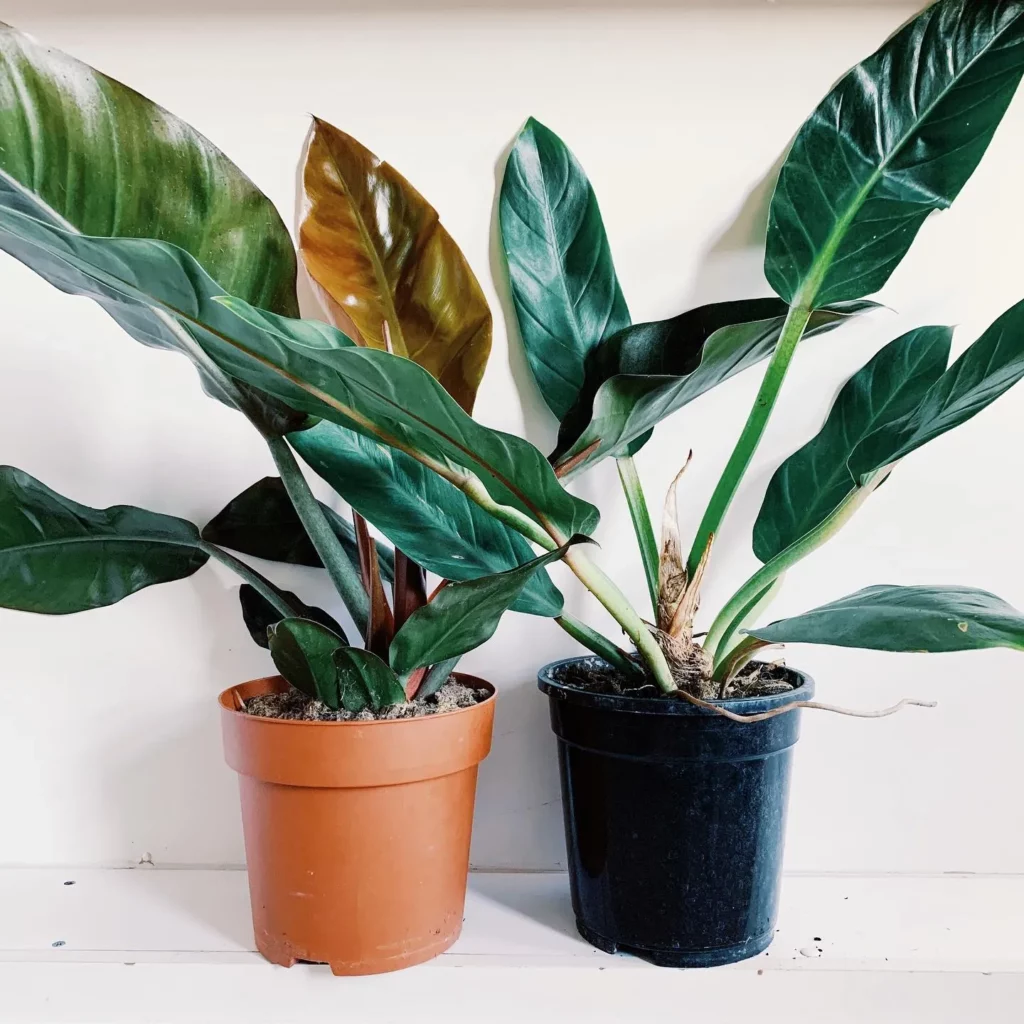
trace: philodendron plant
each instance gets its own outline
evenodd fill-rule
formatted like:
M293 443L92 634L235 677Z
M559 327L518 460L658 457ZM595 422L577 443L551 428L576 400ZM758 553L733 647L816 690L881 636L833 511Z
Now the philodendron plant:
M239 592L246 625L290 682L335 709L378 709L435 692L449 676L460 646L435 635L439 620L451 624L463 608L473 608L473 642L485 639L506 607L544 616L559 614L563 599L541 568L556 555L536 557L527 540L409 455L327 418L320 421L219 366L218 340L257 333L217 298L228 294L283 317L297 316L295 248L275 208L228 158L187 124L137 93L78 61L2 25L0 48L0 246L65 292L93 297L136 341L184 353L195 363L207 393L244 414L265 440L279 475L262 479L237 496L201 530L185 520L134 507L91 509L61 496L20 470L0 467L0 606L57 615L111 604L144 587L189 576L213 557L245 580ZM426 376L438 395L468 419L489 353L492 316L474 275L432 207L400 174L346 134L315 119L306 150L299 247L327 311L347 331L340 342L409 366L414 387ZM325 568L365 645L353 647L335 617L277 586L225 548L268 559ZM353 523L315 499L295 457L295 451L331 485L344 487ZM372 539L363 512L397 544L394 550ZM450 583L427 599L425 569ZM325 324L297 324L334 345Z
M913 651L1024 645L1024 617L991 594L960 587L873 587L800 616L759 627L760 613L790 567L829 538L913 449L977 413L1024 375L1024 304L1011 308L948 368L950 329L925 326L891 342L843 387L820 434L778 468L755 527L755 552L764 564L724 606L701 643L692 626L714 538L753 456L799 342L867 311L930 212L950 205L980 160L1024 72L1024 2L941 1L920 15L838 83L799 132L782 169L770 210L765 267L776 298L740 299L692 310L663 323L631 325L591 188L575 159L552 133L531 120L513 150L501 191L500 221L521 333L542 393L563 424L551 459L523 439L489 429L469 415L491 337L489 315L471 272L434 212L405 180L342 132L315 121L308 153L300 248L334 325L297 318L292 244L268 201L207 140L130 90L7 29L1 39L0 246L64 291L94 297L137 340L187 353L212 395L242 411L266 439L280 475L242 493L201 533L189 523L137 509L92 510L75 505L15 470L5 471L0 494L0 603L30 610L61 613L111 603L148 584L187 575L212 556L239 570L256 592L242 598L254 636L267 641L285 678L335 707L384 706L441 684L460 655L487 639L508 607L550 618L626 674L698 704L723 695L751 655L769 643L814 642ZM658 548L631 457L661 419L735 373L768 359L759 392L686 557L675 524L673 490ZM565 488L573 478L609 454L618 460L653 601L650 622L594 562L584 543L598 523L598 510ZM332 621L269 583L219 545L251 554L324 565L365 640L366 651L350 646ZM569 616L543 566L562 560L617 621L635 653ZM293 453L327 481L357 513L352 531L314 500ZM393 555L374 546L366 520L396 545ZM428 598L421 569L446 580ZM392 563L393 599L389 607L381 577Z

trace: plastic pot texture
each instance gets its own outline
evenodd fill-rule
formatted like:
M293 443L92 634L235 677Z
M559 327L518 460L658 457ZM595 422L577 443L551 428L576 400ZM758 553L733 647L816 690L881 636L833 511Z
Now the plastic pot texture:
M491 690L489 698L469 708L419 718L368 722L293 721L251 716L238 709L243 699L288 688L280 676L256 680L226 690L219 696L226 761L239 775L247 867L256 945L261 954L273 963L290 966L299 961L328 963L335 976L389 972L425 961L450 948L461 932L478 764L490 750L495 697L491 686L476 678L459 675L461 682Z
M557 737L572 903L580 935L602 951L631 953L661 967L706 967L737 961L761 953L772 940L776 919L792 748L798 737L799 709L753 725L736 723L685 702L593 694L557 682L562 661L546 666L539 674L539 688L549 696L551 725ZM798 688L780 695L722 701L720 705L738 713L754 714L812 697L814 683L807 675L790 670Z

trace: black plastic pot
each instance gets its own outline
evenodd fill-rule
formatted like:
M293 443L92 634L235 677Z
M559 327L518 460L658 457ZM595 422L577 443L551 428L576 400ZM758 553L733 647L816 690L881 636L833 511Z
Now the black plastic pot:
M593 694L558 683L559 668L572 660L548 664L538 675L540 689L549 696L551 722L558 746L572 901L580 934L600 950L629 952L661 967L707 967L742 960L762 952L773 938L777 909L792 747L798 737L799 709L753 725L735 723L685 702ZM814 685L809 676L792 671L797 688L777 696L722 701L723 708L751 715L812 697Z

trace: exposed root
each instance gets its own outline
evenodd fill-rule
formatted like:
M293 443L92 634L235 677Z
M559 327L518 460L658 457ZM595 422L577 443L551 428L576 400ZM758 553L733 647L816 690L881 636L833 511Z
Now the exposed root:
M881 718L894 714L906 706L915 706L933 708L937 706L937 702L906 698L885 709L861 711L813 701L796 701L779 708L753 715L740 715L681 690L678 696L688 702L713 712L732 721L743 724L751 724L767 720L800 708L823 710L847 716L862 718Z

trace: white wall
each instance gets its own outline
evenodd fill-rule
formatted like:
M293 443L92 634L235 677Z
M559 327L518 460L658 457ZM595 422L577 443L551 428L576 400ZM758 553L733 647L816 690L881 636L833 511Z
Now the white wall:
M767 175L795 130L833 80L908 16L913 4L660 3L633 10L615 5L337 3L249 4L191 0L155 11L113 0L87 5L15 0L2 16L141 89L206 132L254 178L291 221L297 159L310 111L329 119L394 163L433 201L480 277L497 313L496 343L478 407L489 425L522 432L547 451L556 425L542 409L516 342L506 344L491 236L496 165L524 117L533 113L567 138L595 182L633 318L654 319L702 302L765 293L759 253ZM269 658L250 643L236 609L234 579L207 568L192 579L143 592L115 607L58 620L0 611L4 679L0 699L0 862L121 864L150 853L157 863L232 864L243 858L234 780L221 759L214 695L227 684L270 671ZM791 650L790 661L815 675L824 700L878 707L905 695L937 698L941 706L875 722L810 713L798 752L788 851L790 869L1024 871L1024 746L1018 704L1024 660L1004 651L929 658L807 648ZM244 420L203 397L186 361L133 344L89 302L60 296L11 259L1 257L0 302L4 320L0 385L0 461L21 466L64 493L96 506L128 501L202 521L272 465ZM896 333L923 322L958 323L960 346L1024 293L1020 169L1024 162L1024 105L1018 102L953 211L931 220L881 299L897 311L806 344L798 357L752 472L718 545L705 605L711 609L754 567L748 532L774 463L814 433L839 383ZM1024 606L1019 520L1024 393L1020 389L969 424L909 458L845 533L791 577L774 610L786 615L874 582L974 584ZM549 867L564 862L553 743L533 676L538 665L575 649L551 623L510 615L490 644L463 662L501 689L494 752L482 771L474 861L485 866ZM756 370L717 390L668 421L638 459L654 507L689 447L696 457L680 494L684 534L691 532L758 384ZM601 558L640 603L645 591L626 512L610 464L583 481L580 491L604 509ZM314 573L296 570L277 577L326 599ZM608 625L568 580L569 608Z

